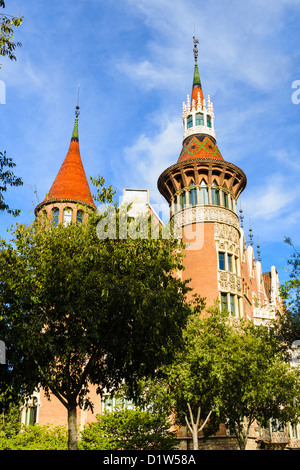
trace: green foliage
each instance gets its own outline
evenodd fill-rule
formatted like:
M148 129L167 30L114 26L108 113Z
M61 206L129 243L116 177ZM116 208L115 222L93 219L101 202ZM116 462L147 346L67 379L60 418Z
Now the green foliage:
M176 443L176 439L174 433L170 431L170 424L166 417L145 411L128 409L119 410L106 412L101 415L97 415L97 422L86 425L81 435L80 449L85 450L167 450L174 449Z
M256 327L252 324L231 317L225 312L220 312L216 309L211 309L206 315L191 317L184 334L185 347L177 353L175 360L172 365L162 368L166 378L151 385L147 395L149 400L169 405L169 409L175 411L175 418L179 425L184 425L187 419L190 423L196 422L196 417L200 411L202 422L212 410L208 423L203 430L206 437L216 432L220 424L226 422L228 428L236 435L241 449L245 447L250 427L255 420L265 426L270 418L278 419L283 423L296 420L300 415L299 374L285 361L285 357L277 343L277 339L269 329L264 327Z
M19 186L24 185L20 177L16 177L11 169L16 166L12 159L7 157L5 152L0 152L0 211L6 211L14 216L19 215L20 211L18 210L14 210L10 209L8 205L4 201L4 194L7 190L7 186Z
M282 322L282 326L281 333L284 335L284 339L291 344L294 340L298 340L300 337L300 254L295 247L291 239L286 236L285 241L293 250L290 258L287 263L291 267L289 280L284 283L280 286L280 294L285 303L286 313L285 317Z
M97 190L96 194L93 195L93 199L99 203L112 203L114 197L116 193L111 185L107 188L105 186L105 179L101 175L97 175L99 176L94 178L90 177L90 180L93 185L96 189Z
M20 47L22 43L14 41L14 29L22 24L23 18L18 16L6 16L0 13L0 55L4 56L8 56L9 60L16 60L15 51L16 47ZM0 7L5 8L5 4L4 0L0 0Z
M6 394L0 394L0 404L1 408L0 419L0 440L10 439L16 435L20 430L20 403L11 401L11 399L6 392Z
M68 444L67 429L63 426L57 426L53 427L49 425L41 425L36 424L28 426L23 426L19 432L9 437L0 435L0 450L67 450Z
M168 240L132 238L120 239L100 239L97 235L97 223L102 220L103 214L91 213L87 224L73 224L54 227L37 219L31 226L17 224L12 233L12 241L0 241L0 310L2 318L0 322L0 337L5 343L7 350L7 370L13 370L12 379L15 388L29 395L39 383L47 393L53 392L68 411L81 407L93 407L87 396L90 384L97 384L99 393L104 387L109 391L117 390L124 381L131 386L129 392L133 397L139 378L154 376L158 367L171 361L176 350L181 346L182 332L192 308L187 299L188 285L173 274L182 268L178 241L172 238Z

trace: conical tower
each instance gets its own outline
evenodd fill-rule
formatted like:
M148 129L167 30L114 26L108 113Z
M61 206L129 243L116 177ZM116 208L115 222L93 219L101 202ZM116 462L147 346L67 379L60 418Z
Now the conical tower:
M78 120L79 112L79 106L77 106L75 113L75 121L72 136L67 154L53 183L48 193L45 198L35 209L36 216L43 214L54 224L75 222L79 223L83 221L89 211L96 209L91 193L81 158L79 146Z
M170 205L170 215L181 232L186 247L184 251L184 261L185 269L182 274L183 278L191 279L190 284L194 292L206 298L207 306L213 305L216 299L235 314L242 315L242 288L239 245L240 229L237 213L237 200L246 185L246 177L243 171L232 163L225 161L218 147L215 134L213 104L208 96L207 100L204 99L197 61L198 54L197 41L194 37L194 55L195 61L192 94L183 105L182 115L184 130L182 149L177 162L162 173L158 180L158 189Z

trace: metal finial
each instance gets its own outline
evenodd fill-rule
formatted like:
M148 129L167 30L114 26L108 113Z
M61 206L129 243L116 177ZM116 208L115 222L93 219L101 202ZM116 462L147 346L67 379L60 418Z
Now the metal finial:
M251 226L251 222L249 218L249 226L250 224L249 232L249 236L250 240L249 244L252 246L253 246L253 242L252 238L253 240L253 235Z
M198 49L197 44L199 44L199 40L195 38L197 37L193 36L194 46L193 52L194 52L195 63L197 63L198 53Z
M261 257L260 246L258 243L257 248L257 255L258 255L257 259L260 263L261 261Z
M243 229L243 221L244 217L242 208L240 208L239 213L240 211L240 216L239 216L241 228Z
M77 119L79 115L80 114L79 109L80 109L79 106L79 99L80 89L80 85L78 85L78 94L77 105L75 111L75 115Z

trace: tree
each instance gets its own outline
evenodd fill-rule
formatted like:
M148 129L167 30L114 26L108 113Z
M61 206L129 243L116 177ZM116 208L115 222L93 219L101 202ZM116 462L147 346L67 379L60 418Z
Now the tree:
M266 427L270 419L277 419L284 423L297 420L300 410L299 375L286 361L286 357L278 344L273 334L265 327L255 327L252 323L242 324L238 331L230 337L224 348L222 355L224 380L222 395L223 407L227 420L227 426L236 437L241 451L246 449L250 429L254 422L258 422L261 426Z
M156 371L162 364L170 362L176 349L181 347L182 330L191 311L187 296L189 287L173 274L182 268L177 240L171 239L99 239L96 233L97 224L105 216L91 213L87 224L53 227L39 219L30 226L19 224L15 227L11 241L2 240L0 247L0 310L2 317L0 324L0 336L5 342L7 349L7 367L13 370L12 380L16 389L20 387L23 395L30 394L38 384L48 394L53 393L66 408L68 416L69 449L77 449L76 414L77 406L84 408L93 406L88 397L89 385L95 385L99 393L104 389L110 391L117 390L122 382L130 383L129 392L134 397L136 385L141 377L153 377Z
M285 315L281 323L281 333L286 342L291 345L294 341L300 339L300 255L290 238L286 237L285 239L285 243L292 247L293 251L287 265L291 267L289 280L284 283L280 286L280 293L285 305Z
M16 209L14 210L10 209L8 205L4 201L4 194L7 190L7 186L22 186L23 184L21 177L16 177L11 169L16 166L12 159L7 157L5 151L4 153L0 152L0 211L6 211L14 216L19 215L20 211Z
M7 16L0 14L0 55L4 56L8 56L10 60L16 60L15 51L16 47L20 47L22 43L14 41L14 29L22 24L22 18L16 16L14 17L9 15ZM4 201L4 194L6 191L8 186L19 186L23 184L21 178L15 176L11 169L16 166L12 159L7 157L5 152L0 152L0 211L6 211L15 216L19 214L20 210L11 210L8 205ZM5 8L5 4L4 0L0 0L0 7Z
M10 60L16 60L15 51L16 47L20 47L22 43L14 41L14 29L22 24L22 17L16 16L6 15L0 14L0 55L4 56L8 56ZM0 0L0 7L5 8L5 0Z
M176 444L176 440L174 432L170 431L170 424L167 417L144 410L134 409L115 409L117 410L105 412L101 415L97 415L97 422L87 424L81 434L80 448L84 450L149 450L153 451L162 450L173 450Z
M156 395L156 401L168 406L175 416L175 422L181 425L187 425L192 435L194 450L198 450L198 437L201 430L205 439L217 431L221 423L225 423L237 440L240 449L245 450L250 428L255 420L265 426L269 418L277 419L285 423L299 417L299 376L285 361L274 336L264 327L255 327L251 324L231 317L225 312L220 312L216 309L210 309L207 315L203 313L201 317L190 317L184 336L185 342L184 350L178 351L173 365L163 368L165 376L164 387L158 381L158 388L153 387L148 395L150 402Z

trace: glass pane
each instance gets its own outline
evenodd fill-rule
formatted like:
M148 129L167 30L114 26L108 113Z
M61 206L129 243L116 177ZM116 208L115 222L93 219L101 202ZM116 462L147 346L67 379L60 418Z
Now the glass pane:
M57 226L58 225L59 215L59 209L55 208L54 208L52 212L52 222L54 226Z
M182 209L184 209L186 205L186 194L184 190L180 195L180 205Z
M188 118L187 123L187 128L188 128L192 127L193 123L192 116Z
M71 223L72 221L72 210L70 208L66 208L65 210L64 208L64 225L67 225Z
M228 193L225 191L223 191L223 197L224 205L227 209L229 206Z
M200 204L207 204L209 203L208 192L208 188L205 182L203 181L202 180L200 187Z
M223 293L221 293L221 308L222 310L225 309L227 310L228 306L227 305L227 294Z
M232 315L235 315L235 307L234 296L232 295L230 295L230 310Z
M217 188L213 188L212 186L212 204L216 205L220 205L220 199L219 190Z
M228 270L232 272L233 272L233 256L229 254L228 255Z
M225 254L221 252L219 252L219 269L221 270L225 270Z
M196 205L197 203L197 193L196 189L191 189L189 193L190 203L190 205Z
M77 218L76 216L77 223L82 223L83 221L83 212L82 210L78 210L77 213Z
M199 125L204 125L204 118L203 114L201 114L197 113L196 116L196 123L197 127Z

